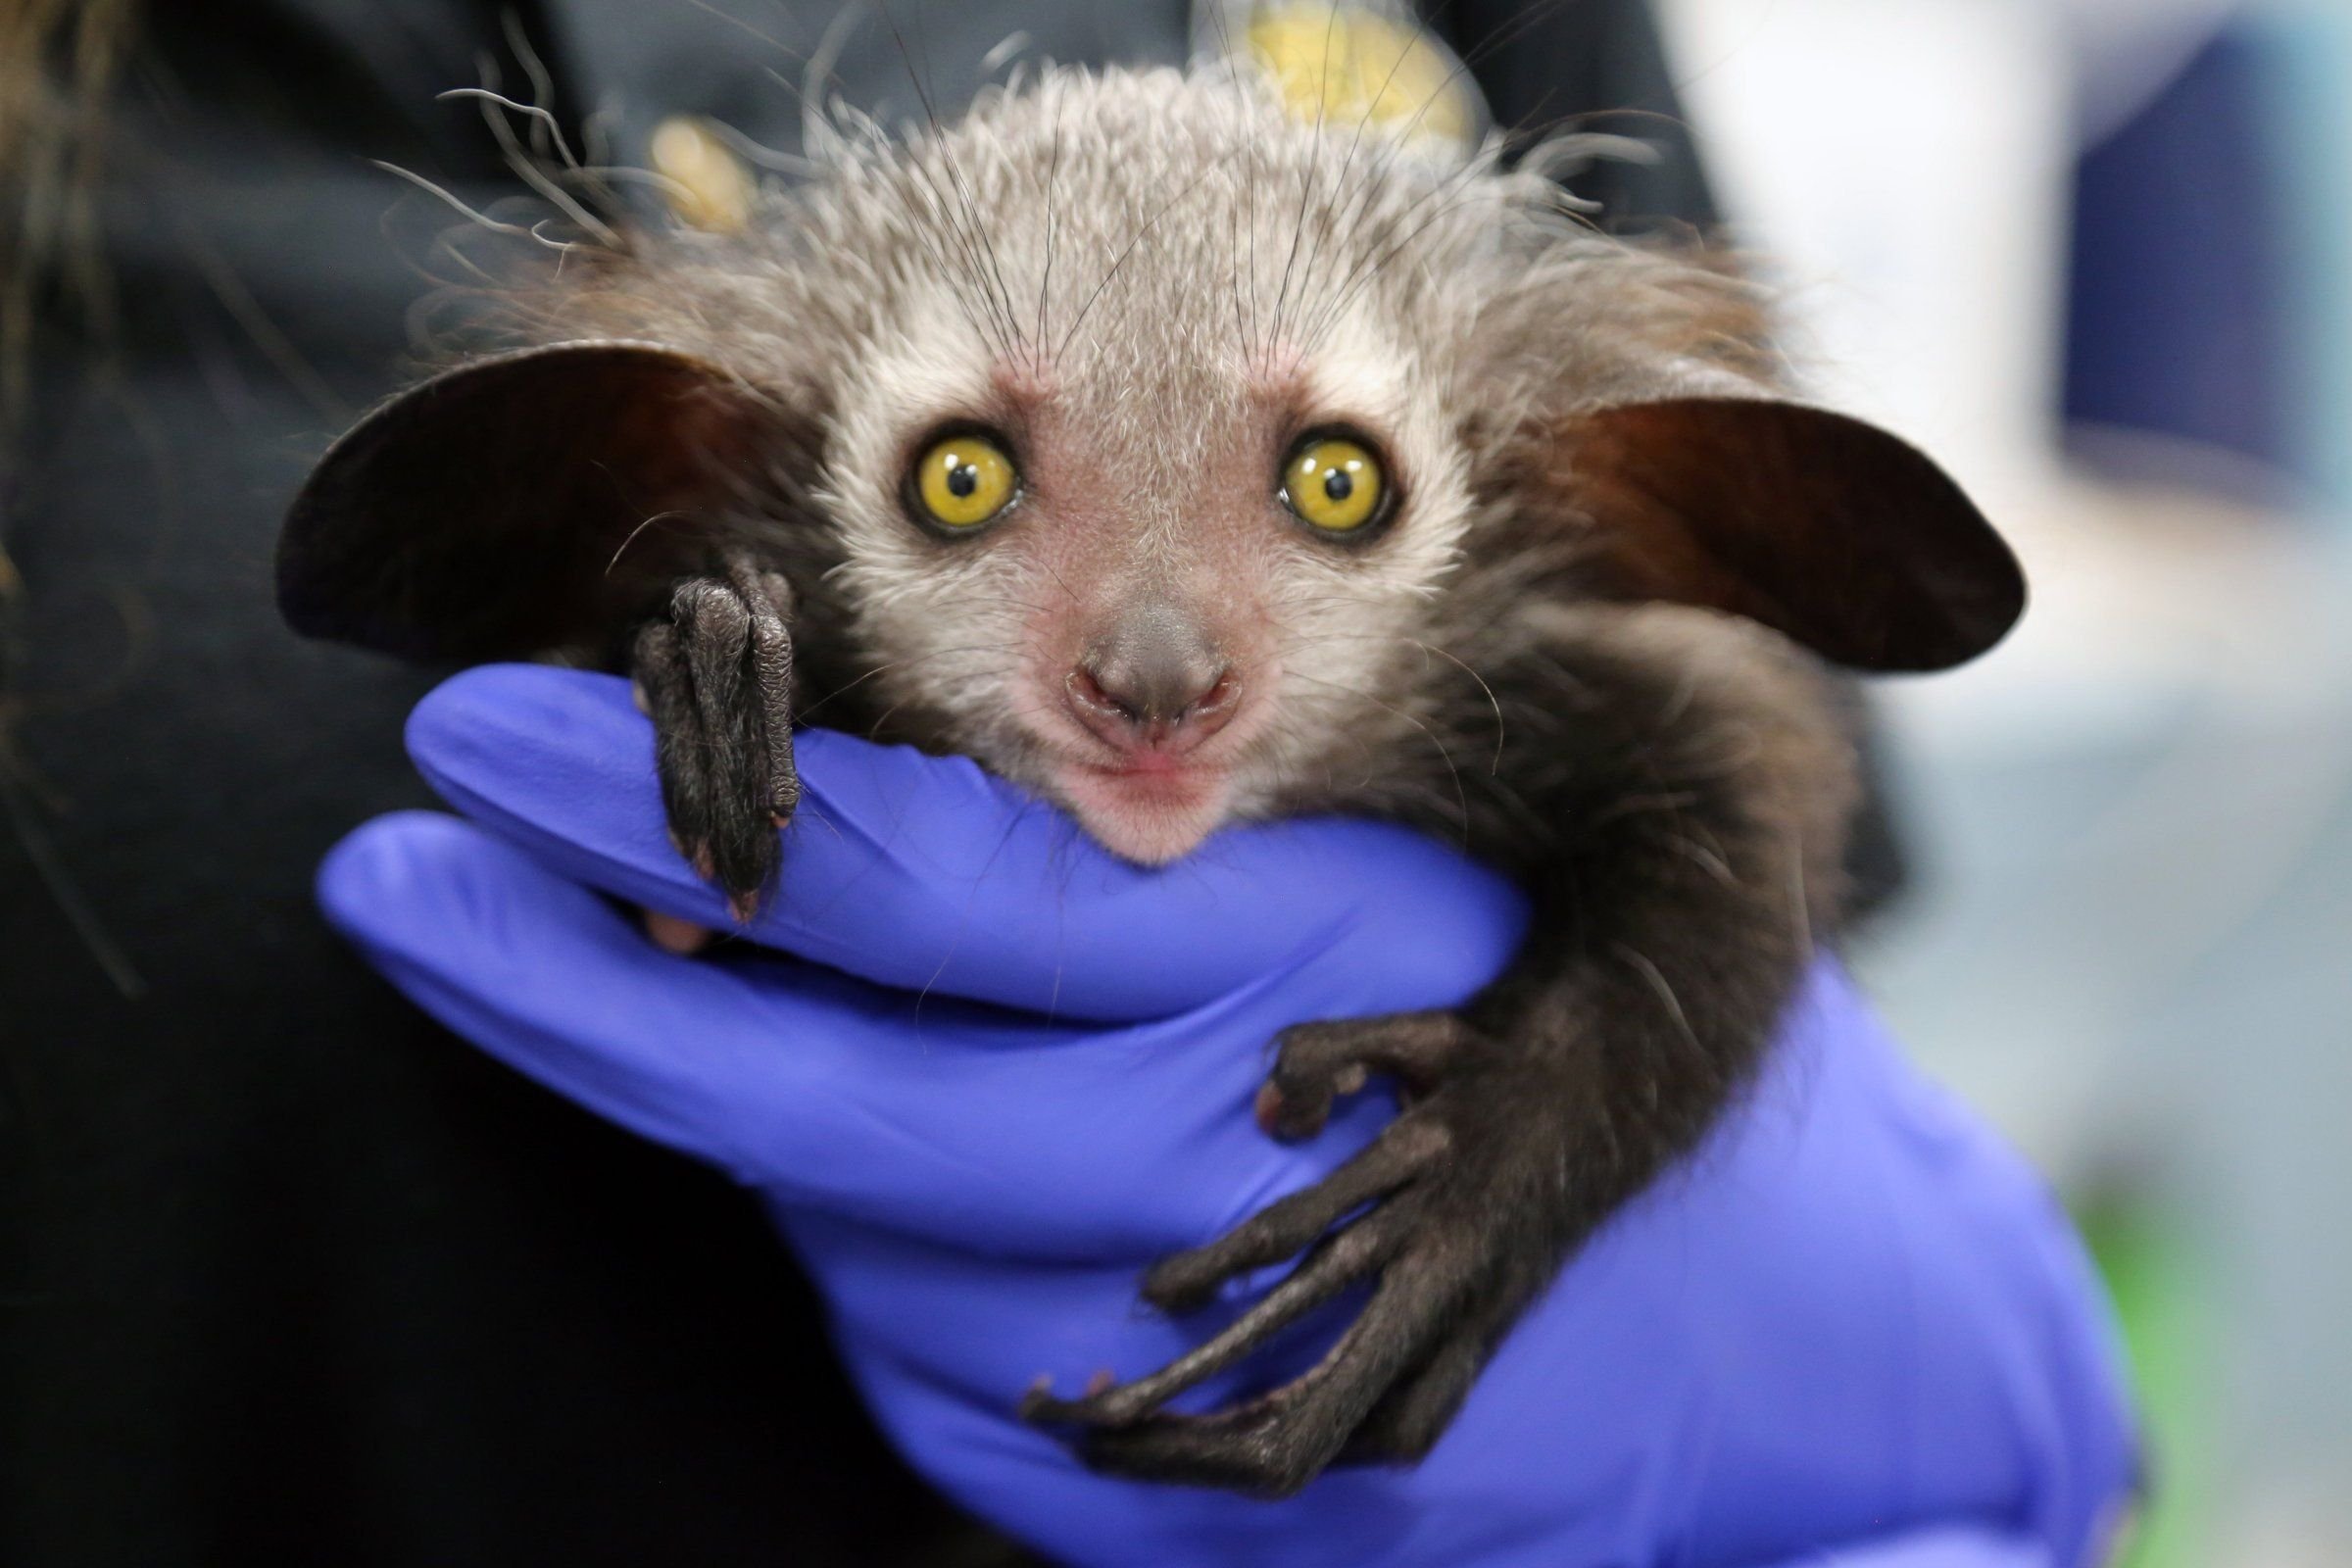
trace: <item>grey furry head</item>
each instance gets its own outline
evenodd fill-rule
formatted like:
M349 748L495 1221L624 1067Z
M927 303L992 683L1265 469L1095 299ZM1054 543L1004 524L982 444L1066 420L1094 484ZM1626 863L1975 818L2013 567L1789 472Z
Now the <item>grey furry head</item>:
M585 560L623 556L652 583L669 543L709 532L651 519L721 514L788 565L803 606L796 638L817 722L859 725L971 756L1064 802L1109 848L1143 860L1174 858L1223 820L1349 799L1402 747L1453 745L1486 665L1522 655L1564 602L1678 603L1740 612L1853 663L1910 667L1963 658L2007 624L1997 581L1955 597L1900 560L1887 529L1844 515L1889 498L1970 551L1982 521L1923 458L1865 427L1775 401L1759 307L1715 259L1632 247L1589 230L1540 166L1503 167L1493 152L1443 164L1366 124L1305 124L1231 74L1053 72L980 103L956 126L895 142L868 127L836 134L822 179L773 197L740 235L659 234L569 257L556 278L508 297L509 335L538 356L493 436L410 413L337 494L380 493L387 450L464 468L466 507L506 518L560 510ZM1170 745L1114 745L1072 686L1135 648L1200 673L1224 703L1217 725ZM992 431L1019 467L1019 500L971 537L944 537L909 515L908 468L942 430ZM1304 525L1280 496L1285 465L1305 436L1343 431L1378 456L1392 501L1378 527L1341 538ZM566 453L613 478L598 511L547 473ZM647 384L564 346L643 344ZM1788 573L1821 567L1828 550L1845 586L1826 599ZM1875 599L1853 587L1857 570L1892 584ZM517 570L558 548L535 541Z

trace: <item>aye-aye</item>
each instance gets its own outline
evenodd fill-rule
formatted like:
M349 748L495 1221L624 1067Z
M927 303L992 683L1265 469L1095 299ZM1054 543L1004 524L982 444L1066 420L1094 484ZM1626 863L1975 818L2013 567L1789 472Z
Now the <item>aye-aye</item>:
M1304 1023L1284 1033L1258 1113L1271 1132L1306 1138L1371 1074L1395 1081L1401 1108L1381 1139L1331 1178L1148 1273L1144 1298L1183 1312L1241 1275L1303 1254L1262 1302L1168 1370L1067 1399L1032 1395L1028 1416L1077 1431L1092 1462L1127 1474L1289 1494L1338 1458L1414 1458L1431 1448L1514 1318L1594 1228L1698 1140L1752 1072L1797 977L1839 919L1841 853L1858 789L1838 674L1947 667L1993 645L2022 610L2021 573L1976 508L1925 456L1880 430L1787 399L1753 293L1715 262L1593 233L1542 171L1484 154L1443 163L1372 127L1305 124L1230 75L1054 73L923 135L838 134L821 178L772 197L744 233L641 235L572 251L552 278L511 294L506 351L453 368L375 412L329 452L290 514L280 553L282 607L296 628L418 658L478 660L561 651L627 665L651 708L667 814L681 846L744 906L776 873L795 801L794 717L969 756L1061 805L1109 852L1149 864L1178 859L1223 823L1310 811L1365 813L1426 827L1516 876L1534 901L1532 932L1504 975L1461 1010ZM1329 1355L1299 1379L1230 1408L1192 1416L1162 1405L1357 1281L1372 1287Z

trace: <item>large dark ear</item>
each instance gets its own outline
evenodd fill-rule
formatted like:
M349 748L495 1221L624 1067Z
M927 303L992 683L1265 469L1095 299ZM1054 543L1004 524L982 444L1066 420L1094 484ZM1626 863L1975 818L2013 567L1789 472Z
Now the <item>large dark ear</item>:
M757 473L791 432L749 389L694 357L645 344L601 341L531 350L473 363L419 385L374 411L327 452L293 504L278 540L277 578L280 612L295 630L422 660L479 661L569 648L600 648L656 605L672 578L710 564L730 498L723 475Z
M2023 612L2026 586L2016 560L1970 500L1928 457L1883 430L1839 415L1790 404L1738 399L1686 399L1617 407L1579 418L1563 448L1577 501L1599 529L1601 589L1626 597L1686 603L1735 612L1772 627L1839 664L1866 671L1926 671L1957 664L1993 647Z

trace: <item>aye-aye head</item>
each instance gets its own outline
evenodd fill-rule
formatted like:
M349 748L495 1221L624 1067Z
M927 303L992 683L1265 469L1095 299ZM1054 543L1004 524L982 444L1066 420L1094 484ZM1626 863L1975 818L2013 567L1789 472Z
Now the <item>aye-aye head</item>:
M1533 617L1563 600L1694 605L1754 619L1856 668L1936 668L1990 646L2022 603L2015 564L1962 495L1920 454L1864 424L1776 399L1759 313L1746 288L1709 261L1618 243L1578 224L1545 173L1481 157L1443 165L1366 125L1308 125L1230 75L1053 72L931 135L841 137L826 177L772 199L748 234L653 236L567 258L558 277L512 300L524 350L451 371L381 410L331 453L289 520L282 594L295 624L409 653L478 659L612 638L727 535L752 539L795 578L803 696L826 724L887 718L889 734L966 754L1061 801L1109 850L1145 862L1178 857L1225 819L1308 805L1474 688L1475 670L1526 649Z

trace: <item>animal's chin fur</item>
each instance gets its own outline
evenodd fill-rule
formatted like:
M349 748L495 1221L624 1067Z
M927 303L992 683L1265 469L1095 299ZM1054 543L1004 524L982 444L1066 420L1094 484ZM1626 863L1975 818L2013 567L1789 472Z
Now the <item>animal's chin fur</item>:
M1121 774L1072 763L1058 770L1052 790L1097 842L1117 857L1145 865L1165 865L1189 853L1228 819L1233 784L1223 768L1195 768L1152 775Z

